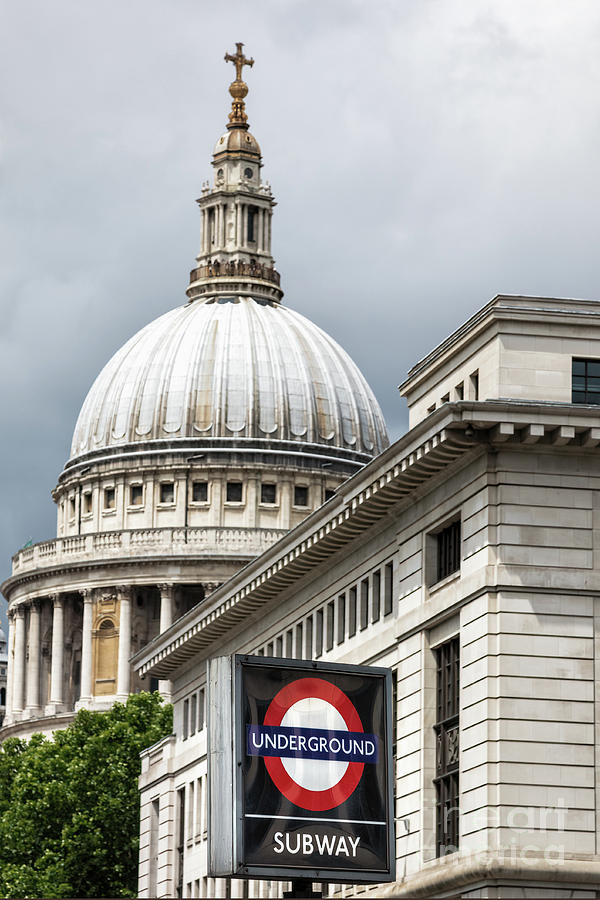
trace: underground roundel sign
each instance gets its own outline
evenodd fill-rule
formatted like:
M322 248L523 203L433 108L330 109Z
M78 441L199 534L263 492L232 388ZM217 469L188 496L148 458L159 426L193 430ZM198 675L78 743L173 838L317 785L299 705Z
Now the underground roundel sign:
M390 726L389 717L391 682L389 670L352 666L324 665L251 657L236 657L237 703L236 720L240 807L239 824L240 874L254 874L263 877L294 877L293 872L324 878L324 872L338 880L369 881L388 881L393 866L391 856Z

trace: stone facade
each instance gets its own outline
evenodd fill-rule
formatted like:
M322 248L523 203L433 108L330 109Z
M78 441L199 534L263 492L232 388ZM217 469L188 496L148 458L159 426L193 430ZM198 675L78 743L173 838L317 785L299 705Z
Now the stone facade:
M232 652L390 666L395 677L395 778L397 883L376 888L327 885L326 894L425 897L595 897L600 889L598 766L600 747L600 697L596 673L600 664L600 484L598 463L599 405L574 400L578 360L600 361L600 303L498 296L412 370L402 388L412 410L408 433L340 487L328 503L215 592L203 608L191 611L134 657L137 675L171 679L175 713L174 734L144 753L141 779L140 896L280 896L285 886L274 882L214 881L206 870L206 660ZM442 686L457 691L456 718L444 721L436 701ZM458 678L448 687L443 662L454 651ZM457 800L442 804L451 783L456 787ZM476 373L477 397L469 396L468 380Z

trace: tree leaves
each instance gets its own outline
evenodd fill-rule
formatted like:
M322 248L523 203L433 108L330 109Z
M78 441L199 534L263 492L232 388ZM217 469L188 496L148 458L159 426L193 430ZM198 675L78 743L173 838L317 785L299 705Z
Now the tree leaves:
M138 781L141 751L172 731L172 707L163 705L159 695L142 692L129 697L126 705L117 703L109 711L102 713L80 710L69 728L53 734L53 740L36 734L27 742L14 738L7 739L0 747L0 896L21 897L124 897L136 895L139 822Z

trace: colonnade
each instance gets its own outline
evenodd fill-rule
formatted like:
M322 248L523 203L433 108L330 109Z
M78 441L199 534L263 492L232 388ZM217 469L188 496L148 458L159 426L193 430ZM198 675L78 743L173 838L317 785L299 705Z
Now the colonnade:
M270 254L272 211L267 207L253 203L235 202L231 209L232 220L235 233L235 249L245 248L249 253L253 249L257 252L266 252ZM201 254L205 255L213 253L218 250L226 250L228 245L227 225L228 207L227 203L216 203L202 209L202 227ZM249 245L248 226L248 211L251 206L256 212L255 236L252 249ZM211 229L211 213L213 217Z
M103 701L110 699L125 702L130 692L131 678L133 586L120 586L108 588L51 593L44 597L18 603L9 608L8 664L5 726L21 721L64 713L83 707L93 707L95 698L93 670L94 648L94 619L98 623L99 612L94 610L94 601L111 592L118 601L118 646L115 684L116 690L110 697L102 696ZM66 607L70 600L76 609L76 629L81 635L81 663L78 698L71 689L65 692ZM49 687L42 696L41 684L42 644L42 613L45 602L51 605L51 631L49 673ZM159 583L160 601L159 632L165 631L173 622L175 610L175 585ZM158 688L166 699L170 699L170 681L161 681ZM69 621L69 627L73 628L75 622Z

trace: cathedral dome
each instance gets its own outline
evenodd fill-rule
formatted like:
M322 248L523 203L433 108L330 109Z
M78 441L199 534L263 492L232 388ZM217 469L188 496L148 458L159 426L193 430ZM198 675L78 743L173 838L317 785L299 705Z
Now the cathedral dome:
M150 442L183 439L229 439L233 444L269 442L270 446L285 442L333 448L352 458L364 461L382 451L389 443L382 413L366 381L346 352L329 336L303 316L280 305L246 296L198 300L168 312L139 331L111 358L94 383L82 407L73 436L71 459L100 450Z
M213 152L214 158L219 158L220 154L226 153L235 154L247 154L261 158L261 152L260 147L255 137L249 131L240 129L233 129L222 134L216 144Z

